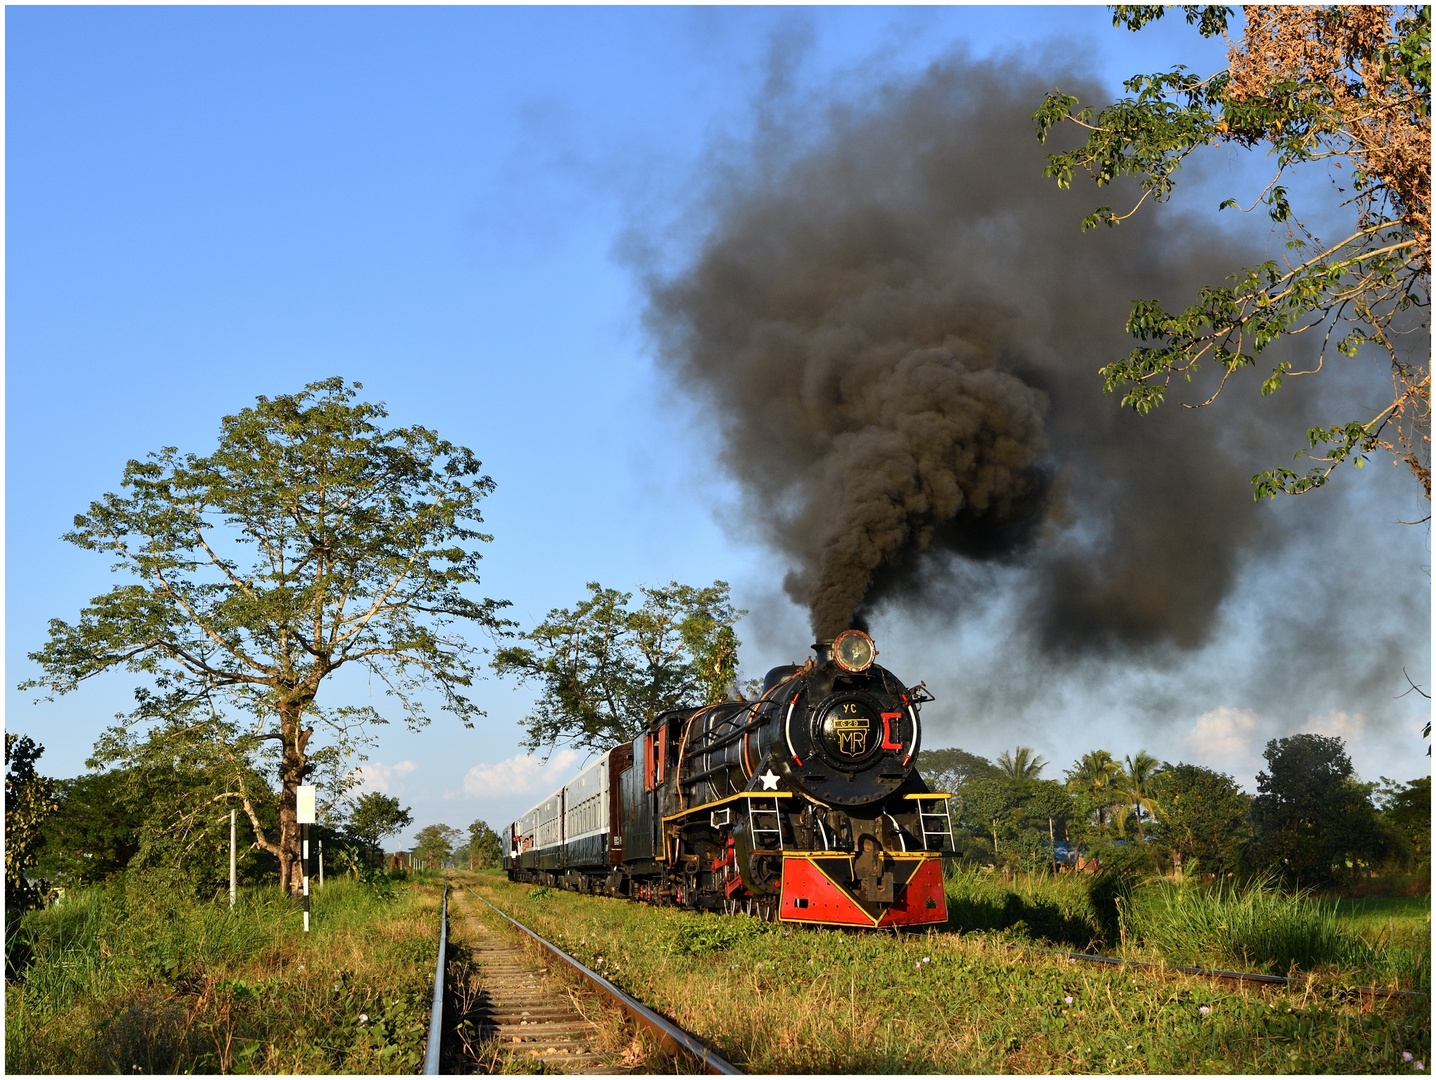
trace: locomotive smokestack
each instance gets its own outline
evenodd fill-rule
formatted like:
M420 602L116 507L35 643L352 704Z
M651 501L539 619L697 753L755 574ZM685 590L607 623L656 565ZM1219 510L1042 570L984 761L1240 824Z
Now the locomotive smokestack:
M832 650L835 639L824 639L814 643L812 647L819 663L829 662L832 658Z

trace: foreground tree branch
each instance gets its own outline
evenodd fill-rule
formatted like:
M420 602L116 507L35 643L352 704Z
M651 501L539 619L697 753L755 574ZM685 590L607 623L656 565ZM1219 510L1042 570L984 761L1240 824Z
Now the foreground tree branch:
M1406 465L1430 499L1429 287L1430 283L1430 7L1248 6L1241 41L1229 40L1228 68L1202 79L1184 69L1131 78L1124 85L1130 95L1098 112L1054 90L1033 116L1040 141L1061 123L1074 123L1088 134L1083 146L1049 156L1046 173L1065 189L1080 169L1102 187L1123 176L1138 178L1142 195L1126 214L1101 205L1083 220L1082 229L1124 222L1148 200L1166 202L1181 164L1198 148L1226 143L1269 147L1276 171L1257 201L1286 233L1288 257L1235 272L1229 286L1203 289L1197 302L1176 313L1154 300L1135 301L1126 330L1144 344L1100 370L1107 392L1123 389L1122 405L1143 415L1162 404L1174 379L1189 381L1205 361L1223 370L1214 394L1187 407L1209 406L1226 389L1229 379L1277 340L1326 326L1316 365L1294 373L1288 360L1277 363L1260 386L1263 396L1277 392L1286 376L1319 372L1335 334L1335 349L1346 357L1377 354L1391 367L1392 404L1371 418L1311 429L1298 457L1309 456L1316 465L1303 474L1280 467L1253 476L1254 497L1304 493L1323 485L1338 464L1382 450ZM1337 243L1323 243L1293 213L1283 181L1298 165L1324 160L1351 173L1335 182L1358 227ZM1205 37L1226 36L1231 7L1184 5L1185 18ZM1163 6L1115 5L1114 24L1135 31L1166 14ZM1230 198L1220 206L1242 209Z

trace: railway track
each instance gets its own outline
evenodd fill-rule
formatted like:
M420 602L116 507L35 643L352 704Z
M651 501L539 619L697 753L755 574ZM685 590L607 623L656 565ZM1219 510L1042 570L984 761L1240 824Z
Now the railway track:
M450 973L450 996L457 1014L447 1026L458 1036L443 1071L497 1071L505 1058L527 1064L542 1063L545 1069L590 1074L614 1074L650 1070L635 1039L615 1035L612 1011L619 1008L669 1056L688 1059L699 1070L719 1074L739 1074L737 1070L700 1041L652 1011L464 886L449 893L457 938L462 943L466 970ZM597 997L577 994L555 975L555 967L571 971L599 992ZM538 960L506 931L508 927L529 938L549 963Z

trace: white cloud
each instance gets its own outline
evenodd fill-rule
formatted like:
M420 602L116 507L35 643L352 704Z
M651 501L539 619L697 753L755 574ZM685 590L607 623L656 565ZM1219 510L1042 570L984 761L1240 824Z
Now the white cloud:
M1366 727L1366 717L1361 713L1349 713L1334 709L1321 716L1312 716L1301 730L1343 739L1348 746L1362 737Z
M417 766L414 762L406 760L389 766L379 762L359 766L356 771L359 778L359 789L366 792L378 792L386 794L394 794L403 791L403 778L416 771Z
M561 786L572 774L579 759L578 753L570 748L557 751L544 765L534 755L519 755L494 764L485 763L474 766L465 775L463 785L465 794L471 797L491 799L520 795L545 795Z
M1201 715L1185 738L1197 761L1214 760L1226 764L1246 763L1256 758L1256 731L1262 719L1254 710L1222 706Z

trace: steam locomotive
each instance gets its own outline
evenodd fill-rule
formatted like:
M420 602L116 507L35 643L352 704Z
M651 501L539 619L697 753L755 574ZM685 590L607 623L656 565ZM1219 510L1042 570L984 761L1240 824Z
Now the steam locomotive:
M849 629L830 642L819 642L808 662L771 669L757 698L662 713L640 738L613 748L509 826L504 866L512 880L787 922L859 927L910 926L947 921L940 858L954 846L947 794L931 792L913 765L920 743L919 706L932 699L922 684L909 688L876 663L877 650L867 633Z

